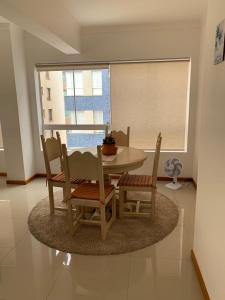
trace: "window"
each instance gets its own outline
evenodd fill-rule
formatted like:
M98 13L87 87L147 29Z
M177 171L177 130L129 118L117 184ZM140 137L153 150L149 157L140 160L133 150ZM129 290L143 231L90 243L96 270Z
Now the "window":
M103 124L103 111L99 111L87 110L86 111L82 110L76 112L77 118L77 124Z
M93 111L93 123L96 124L104 124L103 113L103 111Z
M48 113L49 121L53 121L53 110L52 109L48 109Z
M72 128L67 127L66 135L68 148L97 145L103 136L103 132L97 134L100 124L112 124L112 128L116 130L124 130L127 126L131 126L131 133L130 142L131 146L144 149L153 149L155 146L155 141L159 132L162 132L163 138L162 149L172 151L176 150L181 151L186 151L187 146L189 103L190 75L191 65L190 60L171 60L173 61L118 63L114 63L110 65L110 77L108 67L102 68L71 70L62 69L61 71L48 71L51 78L51 89L48 94L49 98L54 94L54 124L63 124L72 125ZM51 108L46 96L42 95L42 108L47 111ZM45 70L40 72L41 86L45 87L49 85L45 77ZM53 112L49 112L46 119L44 117L44 125L53 120ZM79 127L73 127L76 125L86 125L85 130ZM111 110L112 112L112 123L111 120Z
M67 96L74 96L74 81L73 72L64 72L64 86L65 84L64 93L65 91L64 95Z
M46 70L45 75L46 80L50 80L50 73L51 72L47 71Z
M185 151L187 142L188 117L189 101L190 67L190 61L165 61L163 62L112 64L110 67L110 84L112 111L112 127L118 130L125 128L129 125L131 128L131 136L130 140L131 146L144 149L154 149L156 138L159 132L162 132L163 140L162 149L167 150L174 150Z
M101 70L93 70L92 73L92 91L93 95L102 95L102 74Z
M51 90L47 93L50 99L54 94L54 116L52 112L47 114L47 110L51 109L50 104L47 100L46 94L41 96L42 102L42 107L46 112L47 116L43 118L44 125L54 121L54 124L64 124L71 125L71 129L67 126L66 132L67 146L70 148L97 145L103 136L103 132L97 133L102 124L112 124L112 128L116 130L125 130L126 126L131 126L131 133L130 142L131 146L144 149L153 149L155 146L155 141L159 132L162 132L163 138L162 149L170 151L186 151L187 146L190 78L191 62L188 60L173 60L169 61L151 62L114 63L110 65L110 77L108 66L101 68L70 70L65 69L48 72L51 79ZM40 71L40 85L45 88L49 84L45 76L45 70ZM75 125L86 125L85 130L79 127L76 129ZM112 112L112 123L111 121L111 110Z
M47 88L47 100L51 100L51 89L49 88Z
M73 111L66 111L65 114L65 123L68 124L76 124L75 112Z
M64 72L64 74L65 94L64 92L65 96L74 96L74 90L75 92L75 96L80 96L84 95L84 87L83 76L83 72L81 71L75 71L73 72L68 71Z
M75 96L82 96L84 94L83 81L83 76L82 71L75 71L74 74L74 78L75 92Z
M51 87L49 92L41 97L42 110L44 126L50 123L50 126L54 124L59 125L71 125L71 128L66 127L65 134L68 148L82 147L87 146L95 146L102 143L105 128L104 124L111 123L109 83L109 71L107 67L97 71L101 73L102 83L104 82L104 90L108 92L94 97L92 93L92 69L74 70L49 71L51 79ZM47 90L46 86L50 85L49 84L45 76L45 71L40 71L40 86L43 86ZM54 106L48 100L47 96L54 97ZM84 125L85 130L79 128L73 127L76 125Z

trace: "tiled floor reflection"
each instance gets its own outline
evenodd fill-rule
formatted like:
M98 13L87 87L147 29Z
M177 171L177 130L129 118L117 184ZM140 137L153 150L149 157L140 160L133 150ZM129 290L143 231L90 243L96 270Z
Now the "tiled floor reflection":
M135 299L146 300L199 300L203 299L199 286L190 258L190 251L192 247L193 237L195 202L195 188L189 183L185 183L180 191L171 191L165 188L164 183L159 183L159 191L165 194L179 206L180 216L178 225L173 232L160 242L150 247L129 254L110 256L86 256L67 254L47 247L36 240L29 232L27 225L27 218L31 209L38 201L47 196L47 190L44 179L38 179L26 186L6 186L4 178L0 178L0 299L9 300L70 300L74 299L103 300L116 300Z

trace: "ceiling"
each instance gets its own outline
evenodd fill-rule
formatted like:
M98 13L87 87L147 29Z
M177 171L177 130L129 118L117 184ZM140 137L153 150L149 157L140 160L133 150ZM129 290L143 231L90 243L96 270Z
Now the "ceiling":
M208 0L110 0L62 0L63 5L74 15L79 23L84 26L93 26L116 25L141 24L150 23L171 22L199 20L203 17L207 1Z

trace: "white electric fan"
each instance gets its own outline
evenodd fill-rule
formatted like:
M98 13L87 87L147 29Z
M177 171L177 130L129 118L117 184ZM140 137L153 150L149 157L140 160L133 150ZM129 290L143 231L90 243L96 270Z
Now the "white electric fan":
M181 188L182 185L179 182L178 184L177 178L180 174L181 173L182 165L180 161L178 159L174 158L166 161L164 170L169 177L173 178L173 181L165 186L171 189L176 190L180 188Z

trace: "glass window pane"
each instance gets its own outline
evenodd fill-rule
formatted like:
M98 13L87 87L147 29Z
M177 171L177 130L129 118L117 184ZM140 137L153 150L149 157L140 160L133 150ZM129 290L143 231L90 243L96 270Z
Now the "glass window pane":
M93 114L94 124L103 124L103 111L94 111Z
M80 96L78 95L82 95L84 94L83 90L84 86L83 79L83 72L81 71L74 71L74 79L75 91L75 95Z
M96 96L101 95L102 95L102 89L97 88L93 88L93 95L98 95Z
M45 72L40 72L40 84L42 88L43 86L43 93L41 96L42 103L42 107L43 111L42 112L44 123L45 124L51 123L52 124L66 124L65 108L64 97L64 87L63 72L61 71L49 71L49 79L46 79Z
M104 137L105 133L104 131L100 131L88 130L83 131L73 130L74 131L67 132L67 147L71 149L75 148L84 147L93 147L99 145L101 145Z
M102 74L101 70L93 70L92 73L92 85L93 95L102 95Z
M74 88L73 79L73 72L67 72L69 71L65 72L66 82L66 88L74 89L72 88Z
M75 88L75 95L78 96L83 96L84 94L84 92L83 88Z
M40 71L40 87L42 87L43 93L41 93L42 109L42 113L44 124L61 124L84 125L105 124L110 123L111 119L110 110L109 69L104 69L98 70L96 80L96 86L101 85L101 88L96 88L96 94L93 96L92 85L92 70L84 69L86 70L73 71L69 70L57 71L49 71L49 79L46 79L46 72ZM79 147L78 143L80 140L80 147L83 145L97 145L99 142L99 136L102 137L102 132L98 130L84 130L75 131L71 129L64 132L66 133L67 141L76 141L70 143L71 147ZM79 138L74 137L74 133L79 134ZM48 101L50 97L52 101Z
M93 115L93 111L76 111L77 120L77 124L88 124L93 125L94 123Z
M66 110L65 115L66 124L76 124L75 113L74 111L67 111Z
M65 71L67 72L63 72L64 84L64 92L65 96L74 96L74 81L73 72L71 71Z

